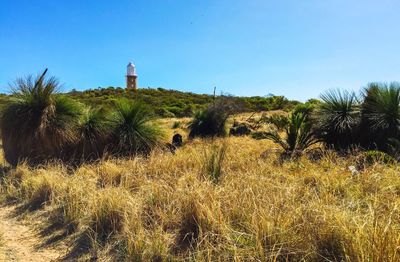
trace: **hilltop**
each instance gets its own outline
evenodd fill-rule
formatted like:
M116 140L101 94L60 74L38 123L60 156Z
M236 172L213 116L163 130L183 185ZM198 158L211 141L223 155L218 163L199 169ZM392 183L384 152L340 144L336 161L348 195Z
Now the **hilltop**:
M173 90L169 90L161 88L145 88L139 89L137 95L131 91L118 87L109 87L107 88L100 88L81 91L74 90L66 94L79 101L92 106L99 105L110 105L112 100L123 97L130 98L138 98L153 108L155 113L161 117L186 117L191 116L194 111L204 108L214 99L214 95L202 94L198 94L190 92L184 92ZM290 100L282 96L276 96L273 95L264 97L259 96L247 97L229 96L229 98L235 100L235 104L241 104L240 111L243 112L266 111L271 110L290 110L299 103L298 101Z

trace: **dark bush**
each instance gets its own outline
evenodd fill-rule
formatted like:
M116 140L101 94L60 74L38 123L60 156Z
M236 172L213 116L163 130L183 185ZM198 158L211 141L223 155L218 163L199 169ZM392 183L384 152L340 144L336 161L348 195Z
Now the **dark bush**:
M196 112L193 118L188 127L190 128L189 138L200 137L207 137L226 136L226 122L229 116L229 111L220 103L216 103L218 104L213 104L203 110Z

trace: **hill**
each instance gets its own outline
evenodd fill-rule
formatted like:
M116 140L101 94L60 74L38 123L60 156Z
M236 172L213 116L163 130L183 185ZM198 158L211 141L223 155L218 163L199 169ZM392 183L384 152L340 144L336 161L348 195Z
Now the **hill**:
M188 117L195 111L204 107L214 100L214 96L205 94L197 94L189 92L182 92L174 90L169 90L161 88L147 88L139 89L137 95L131 91L118 87L109 87L107 88L102 88L79 91L74 90L66 94L86 104L94 106L101 105L110 105L113 100L120 97L133 98L138 98L153 108L156 114L161 117ZM283 96L275 96L259 97L261 96L245 97L230 96L222 95L236 101L234 102L240 105L241 112L265 111L272 110L290 110L300 102L289 100Z

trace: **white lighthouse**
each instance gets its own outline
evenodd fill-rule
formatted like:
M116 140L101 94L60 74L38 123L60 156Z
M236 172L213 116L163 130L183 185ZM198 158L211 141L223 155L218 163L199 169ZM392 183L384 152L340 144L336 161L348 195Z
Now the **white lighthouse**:
M131 61L127 66L126 84L126 88L129 89L134 90L136 93L137 89L137 76L135 66Z

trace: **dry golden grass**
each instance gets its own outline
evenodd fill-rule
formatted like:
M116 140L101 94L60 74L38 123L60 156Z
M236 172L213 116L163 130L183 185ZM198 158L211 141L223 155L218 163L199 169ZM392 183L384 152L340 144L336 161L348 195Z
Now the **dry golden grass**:
M356 163L357 156L342 158L331 152L326 152L320 161L311 161L304 157L297 162L286 162L280 165L275 153L261 155L264 151L276 147L271 142L253 140L247 137L239 138L231 137L226 139L210 140L195 140L178 149L175 155L167 152L155 152L147 158L116 159L85 165L72 172L60 164L52 164L36 169L31 169L23 165L10 172L5 180L3 190L9 198L15 198L33 208L46 208L51 221L60 221L66 226L73 226L76 231L91 235L93 240L104 249L112 247L108 255L131 261L195 260L202 261L226 260L243 261L342 261L400 261L400 168L394 165L375 164L367 167L357 175L352 175L348 168ZM206 174L209 153L213 145L221 145L227 143L226 155L222 164L221 176L216 184Z

